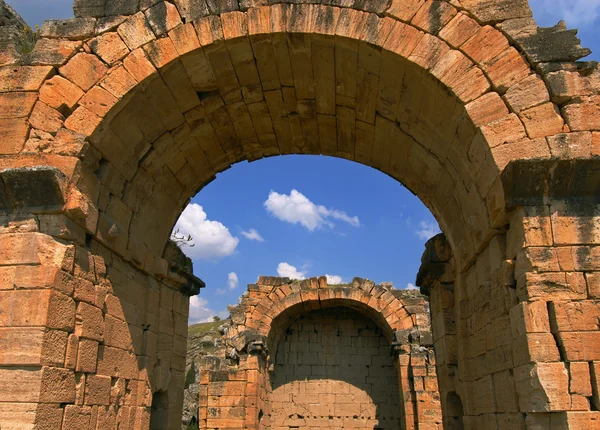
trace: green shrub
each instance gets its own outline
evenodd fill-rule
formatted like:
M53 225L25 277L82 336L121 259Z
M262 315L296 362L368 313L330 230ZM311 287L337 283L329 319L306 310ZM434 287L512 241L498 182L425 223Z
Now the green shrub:
M39 39L39 28L36 24L35 32L30 26L24 26L23 30L17 38L16 43L17 51L21 54L26 54L30 53L34 50L36 43Z
M199 430L199 424L194 420L192 420L192 421L188 426L186 430Z
M191 365L186 374L185 379L185 389L189 388L188 387L196 382L196 369L195 364L193 358L191 364Z

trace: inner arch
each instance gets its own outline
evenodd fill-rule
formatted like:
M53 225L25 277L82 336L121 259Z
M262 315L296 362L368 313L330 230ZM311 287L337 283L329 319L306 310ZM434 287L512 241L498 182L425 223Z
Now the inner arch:
M339 306L305 313L284 328L284 334L280 341L274 361L274 370L271 376L271 390L269 394L270 413L268 419L269 428L372 428L399 429L402 422L398 383L398 370L394 365L389 342L375 323L356 310Z

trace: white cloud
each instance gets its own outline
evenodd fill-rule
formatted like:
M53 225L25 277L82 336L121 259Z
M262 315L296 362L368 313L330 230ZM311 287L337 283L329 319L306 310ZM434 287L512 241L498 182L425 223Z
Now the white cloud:
M360 227L360 222L358 216L349 216L345 212L334 209L329 209L324 206L315 204L301 193L294 189L289 195L280 194L272 190L264 204L268 212L280 220L294 224L300 224L312 231L327 226L333 229L334 225L331 219L345 222L355 227Z
M328 284L333 285L343 284L344 282L341 276L333 275L326 274Z
M600 16L600 0L531 0L532 7L539 5L539 7L556 17L563 20L571 27L584 26L592 23Z
M416 233L419 238L426 241L441 232L436 222L420 221L419 225L417 228Z
M233 290L237 288L239 284L239 280L237 274L234 272L230 272L228 275L228 288L231 290Z
M419 290L420 288L415 286L413 283L408 283L405 289L408 290Z
M291 279L295 279L300 280L306 279L306 271L298 271L297 268L291 265L286 262L280 262L277 268L277 272L280 277L287 277Z
M222 319L226 318L229 314L227 310L223 310L219 312L216 312L208 307L208 301L198 296L194 296L190 298L189 325L194 324L213 321L214 316L218 316Z
M191 203L186 208L181 215L175 226L174 230L178 231L178 235L185 236L191 235L193 239L194 247L185 246L181 248L189 258L196 259L213 259L225 257L231 255L235 252L239 242L238 238L231 235L227 227L217 221L213 221L209 220L201 205Z
M247 231L241 231L243 232L241 234L245 237L250 240L254 240L260 242L264 242L264 241L263 237L253 228Z
M231 271L228 275L227 288L223 288L217 289L215 293L218 295L222 295L229 291L235 290L238 287L239 283L239 279L236 273Z

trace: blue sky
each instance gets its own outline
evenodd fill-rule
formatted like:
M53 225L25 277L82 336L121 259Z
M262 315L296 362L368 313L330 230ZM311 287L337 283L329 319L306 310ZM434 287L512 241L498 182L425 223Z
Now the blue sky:
M179 228L195 236L196 246L185 250L194 258L195 273L206 282L207 288L192 300L191 323L207 320L216 314L226 316L226 304L235 303L247 284L255 282L259 275L278 275L300 277L330 275L332 281L349 281L355 276L367 277L378 282L392 281L397 288L406 288L415 280L425 240L438 231L436 221L418 199L394 180L373 169L341 159L312 156L285 156L236 165L222 174L197 195L180 220ZM600 0L534 0L530 2L539 25L551 26L563 18L571 28L578 27L582 45L596 51L589 59L600 60L600 40L598 28L600 21ZM39 24L45 19L70 17L72 0L7 0L32 25Z

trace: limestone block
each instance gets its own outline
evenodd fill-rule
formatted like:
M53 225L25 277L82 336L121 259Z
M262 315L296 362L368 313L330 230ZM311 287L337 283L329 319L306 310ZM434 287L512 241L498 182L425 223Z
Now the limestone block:
M132 337L127 323L109 315L106 315L105 319L104 340L104 345L115 347L126 350L133 350Z
M600 96L592 96L590 97L583 97L575 103L566 105L562 110L567 123L572 131L600 130Z
M116 425L116 408L113 406L106 407L99 407L98 410L97 426L97 430L109 430L113 429Z
M131 51L147 43L155 38L151 28L146 20L145 15L141 12L139 12L129 18L119 26L117 31Z
M60 111L65 109L67 109L66 113L73 109L79 100L84 94L82 90L74 84L60 76L56 76L45 82L40 91L40 100L49 106Z
M17 365L41 365L42 351L45 330L42 328L25 328L5 327L0 329L0 365L4 366Z
M562 332L558 334L558 340L560 345L564 352L564 356L567 361L600 361L600 352L598 349L600 346L600 332L596 331L587 331L585 332Z
M596 301L587 300L589 301L567 302L558 302L550 304L552 327L553 333L572 331L595 331L598 329L597 324L600 313L600 304Z
M86 378L85 395L85 403L89 405L109 405L109 401L111 386L111 376L90 375Z
M585 275L588 288L588 293L590 298L599 299L600 297L600 274L596 272L594 273L586 273Z
M87 42L88 45L93 53L97 55L106 63L110 65L124 58L130 51L117 32L107 32Z
M527 273L521 276L517 281L517 292L520 298L530 300L540 299L545 301L562 300L582 300L587 298L587 288L583 274L579 272L572 272L568 273L560 272L554 273L545 273L539 274L531 273Z
M592 133L586 132L580 132L578 133L563 133L547 137L551 152L553 157L566 159L577 158L589 158L592 154Z
M507 255L508 259L514 259L519 251L524 248L532 246L553 246L552 229L550 221L550 210L546 207L527 207L519 210L513 215L511 222L511 227L507 234Z
M549 101L549 96L548 91L544 82L538 75L533 74L514 85L505 93L504 98L513 111L517 113L525 109L536 106Z
M596 412L566 412L561 414L553 414L551 420L552 429L584 429L597 427L600 423L600 413Z
M99 349L97 374L102 375L130 379L135 378L138 372L136 357L133 353L111 347L101 345Z
M145 14L150 25L156 36L160 36L168 32L177 26L181 24L181 19L176 6L168 2L161 2L146 11Z
M60 405L48 404L22 403L12 403L2 402L0 405L0 421L5 429L15 429L34 428L42 430L49 430L61 428L63 414L63 410Z
M37 91L41 86L53 69L51 66L8 66L4 67L0 67L0 92L17 91Z
M52 367L43 367L41 371L41 386L39 394L39 401L43 403L71 403L75 401L75 380L74 373L70 370Z
M518 400L514 383L514 379L512 373L507 370L505 371L493 374L493 378L496 401L498 412L518 412L519 409Z
M483 136L491 148L504 144L520 141L526 138L526 133L522 123L515 114L510 114L484 126L481 129Z
M40 32L40 36L44 38L50 38L76 40L83 40L88 38L93 35L95 26L96 20L92 18L74 18L76 19L54 20L46 20L42 25Z
M576 36L578 30L567 30L566 25L563 21L559 22L556 26L547 28L539 28L532 17L527 17L520 19L508 20L499 26L515 40L533 63L575 61L590 54L590 49L580 47L579 40Z
M76 17L100 17L104 16L106 0L75 0L73 8Z
M412 19L411 24L429 33L436 34L457 14L457 10L448 3L442 2L425 2Z
M466 109L475 126L479 126L484 125L504 117L509 113L503 101L498 94L494 92L489 92L466 106Z
M439 33L439 36L454 48L458 48L475 34L479 30L480 25L466 14L461 12L456 15Z
M485 26L480 29L468 40L461 46L461 50L477 63L486 63L492 60L503 52L508 46L508 41L501 32L490 26Z
M35 93L19 92L12 92L10 93L4 93L0 94L0 119L4 119L24 117L28 116L32 110L37 98Z
M208 15L210 12L207 5L205 1L191 0L175 0L174 2L182 18L189 22Z
M99 117L105 117L113 106L118 102L117 98L107 91L100 87L94 87L80 100L80 104Z
M531 17L532 13L527 0L468 0L461 0L460 5L476 16L480 21L487 22L494 22L518 18Z
M56 110L51 108L43 102L38 101L35 106L29 118L29 122L34 128L51 133L57 133L62 128L64 120L64 116Z
M86 406L66 405L64 413L62 430L78 430L80 429L89 428L91 423L92 407Z
M551 206L552 231L555 245L573 245L581 243L590 244L600 244L600 205L595 205L583 203L580 204L573 202L568 203L558 201Z
M525 110L520 113L520 118L522 119L529 137L532 138L551 136L561 132L563 130L564 122L556 106L551 103L546 103L536 107Z
M93 373L96 372L98 357L98 353L99 347L98 342L88 339L80 339L77 351L77 362L75 370L79 372Z
M387 12L391 16L403 21L410 21L417 12L421 6L425 3L425 0L393 0L391 5Z
M103 341L104 327L104 321L101 309L81 301L77 306L75 333L77 336L99 341Z
M591 397L593 392L591 383L590 372L590 365L586 362L573 362L569 363L570 385L570 393L577 394L587 397Z
M67 341L67 345L65 357L64 366L67 369L71 369L71 370L75 369L77 362L79 339L75 334L69 334Z
M518 83L530 75L531 71L530 65L516 49L510 47L484 65L484 69L496 89L501 93L505 93L509 88Z
M549 72L546 76L552 93L552 100L558 104L563 104L575 97L586 96L596 94L596 89L600 83L600 73L596 70L589 70L584 69L580 70L561 70Z
M515 368L525 364L532 363L557 362L561 359L556 342L553 335L549 333L531 333L517 337L514 341L513 348L513 360Z
M569 377L564 363L558 362L556 363L546 363L528 364L514 369L515 384L517 391L519 400L520 410L527 412L562 411L570 409L571 401L569 393Z
M522 302L510 309L510 318L513 337L517 337L529 333L550 333L550 322L546 302L540 301L533 302Z
M0 143L1 141L0 148L4 154L15 154L20 152L23 148L27 137L29 133L29 127L27 123L27 119L0 119Z
M106 0L105 14L106 16L123 15L130 15L135 13L139 9L141 5L138 0L131 1L129 0Z
M31 63L41 65L50 65L56 67L64 65L67 60L72 57L81 46L81 42L58 39L39 39L36 44L34 51L29 56Z

